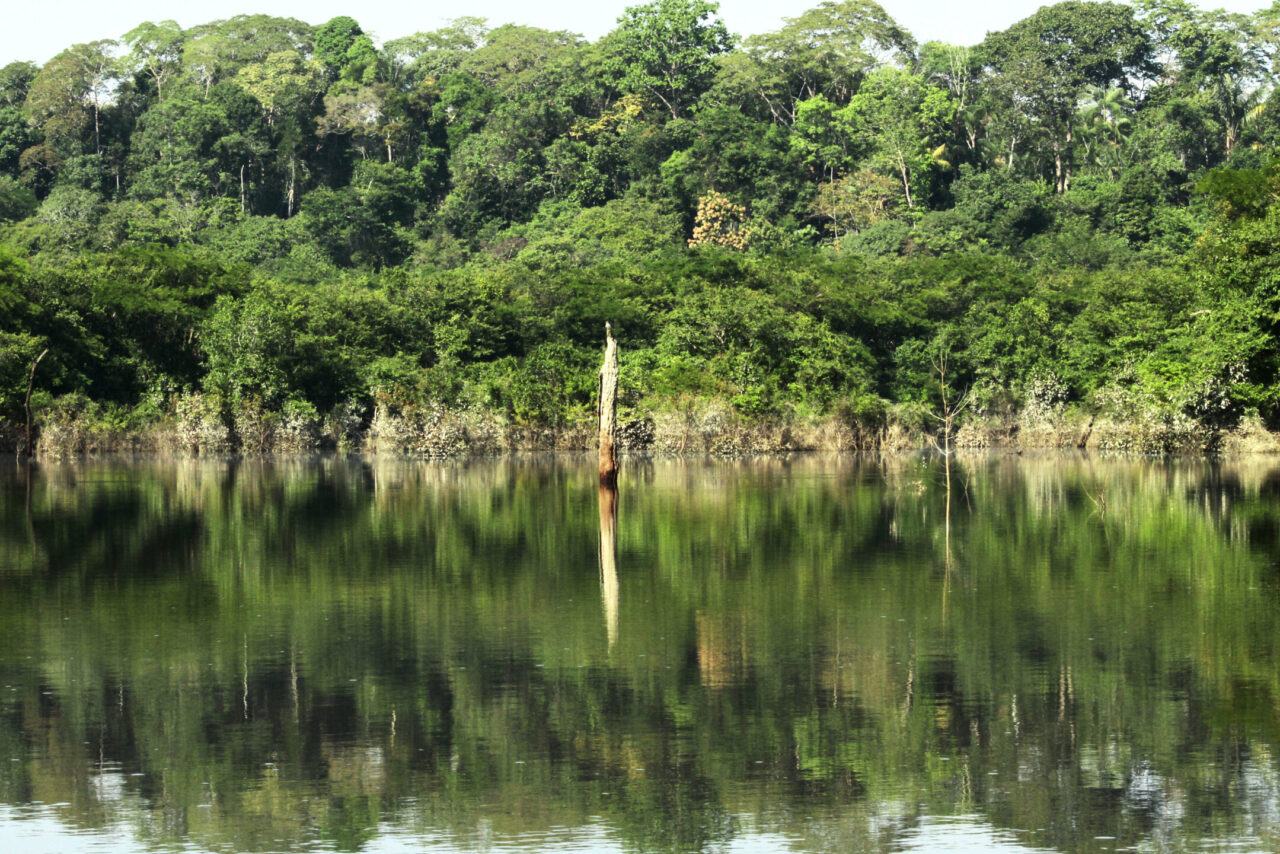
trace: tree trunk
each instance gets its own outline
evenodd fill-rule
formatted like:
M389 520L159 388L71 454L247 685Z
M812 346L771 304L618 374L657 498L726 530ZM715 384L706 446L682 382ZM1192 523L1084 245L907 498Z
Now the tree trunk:
M903 184L907 203L909 208L913 208L914 204L911 194L909 182L909 171L901 152L899 152L898 160L901 177Z
M46 347L35 359L31 365L24 403L26 420L25 427L25 451L28 456L32 456L32 443L33 423L30 403L33 390L35 372L40 362L49 351Z
M1062 187L1060 192L1065 193L1069 188L1071 177L1071 163L1069 159L1063 166ZM1073 140L1073 134L1071 128L1069 127L1066 134L1066 144L1069 151Z
M616 424L616 401L619 371L617 345L612 335L610 326L606 323L606 349L604 361L600 373L600 382L598 407L599 425L599 481L601 485L612 488L616 487L618 464L615 444Z

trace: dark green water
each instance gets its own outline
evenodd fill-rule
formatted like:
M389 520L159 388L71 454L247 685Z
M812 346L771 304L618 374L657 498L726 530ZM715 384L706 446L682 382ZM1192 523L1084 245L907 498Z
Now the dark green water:
M1280 468L1267 462L1228 464L990 457L958 462L949 529L938 461L823 458L743 463L655 462L623 470L614 548L601 547L601 502L589 460L438 465L340 460L0 466L0 840L5 851L525 851L1280 850Z

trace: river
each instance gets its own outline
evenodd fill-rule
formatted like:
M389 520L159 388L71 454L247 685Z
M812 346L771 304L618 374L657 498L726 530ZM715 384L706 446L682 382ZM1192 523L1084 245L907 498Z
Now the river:
M598 491L591 459L569 457L440 463L353 459L109 461L0 467L0 838L10 852L283 851L1122 851L1280 850L1280 463L992 456L956 459L950 497L939 458L818 456L746 461L625 460L617 499Z

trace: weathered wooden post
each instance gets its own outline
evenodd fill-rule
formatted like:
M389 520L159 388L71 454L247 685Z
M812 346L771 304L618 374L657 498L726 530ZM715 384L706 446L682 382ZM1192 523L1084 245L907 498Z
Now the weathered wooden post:
M617 483L618 462L615 444L616 424L616 402L619 374L617 344L611 332L611 325L605 322L606 348L604 361L600 373L600 383L598 409L599 425L599 481L601 486L615 488Z

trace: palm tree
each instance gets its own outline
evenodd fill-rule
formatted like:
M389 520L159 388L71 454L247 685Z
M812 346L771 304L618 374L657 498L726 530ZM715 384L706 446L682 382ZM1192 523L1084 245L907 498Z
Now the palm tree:
M1124 145L1132 126L1128 113L1134 108L1133 103L1120 87L1087 86L1083 92L1078 117L1080 121L1080 136L1088 157L1097 165L1106 169L1113 177L1123 166Z
M1211 102L1225 130L1225 155L1229 159L1244 125L1257 116L1257 107L1264 103L1269 90L1266 86L1252 85L1242 77L1228 73L1222 73L1208 80L1207 88Z

